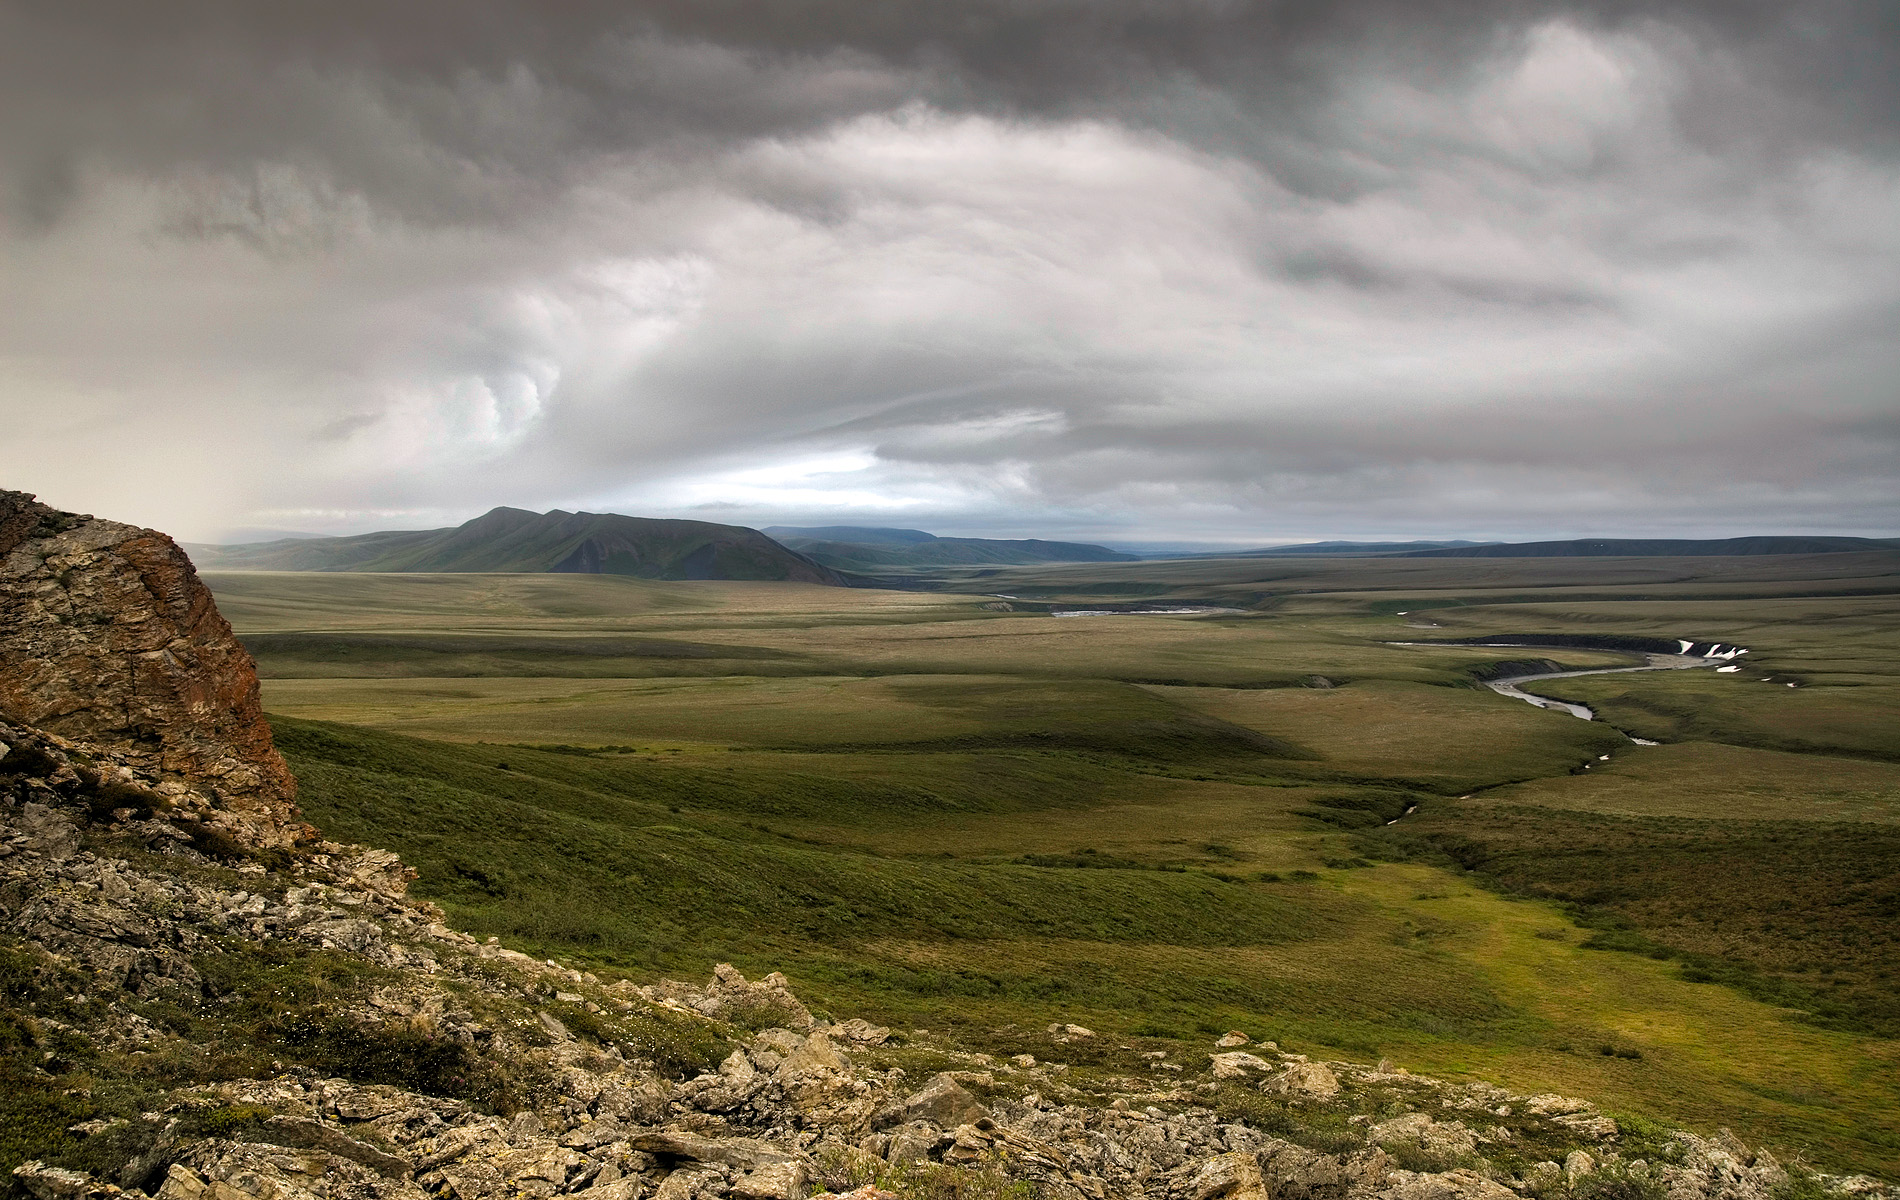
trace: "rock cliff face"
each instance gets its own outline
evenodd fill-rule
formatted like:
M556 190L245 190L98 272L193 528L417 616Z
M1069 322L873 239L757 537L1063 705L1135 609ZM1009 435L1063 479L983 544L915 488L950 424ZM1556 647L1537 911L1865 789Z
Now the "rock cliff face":
M231 816L232 833L252 841L284 842L309 834L296 820L294 779L274 747L261 708L253 661L233 635L185 554L163 533L51 509L23 492L0 491L0 714L54 733L110 748L161 774L190 780Z
M1158 1051L1103 1070L1104 1037L1074 1024L1050 1024L1038 1052L1000 1061L934 1039L812 1013L777 974L753 982L723 963L707 985L615 981L464 935L406 892L408 873L391 853L321 841L291 820L288 779L257 714L255 678L182 557L160 534L55 513L10 493L0 514L5 557L0 672L9 711L0 733L0 1174L8 1200L539 1200L803 1200L814 1193L1013 1200L1778 1200L1790 1187L1893 1200L1886 1184L1797 1173L1729 1136L1625 1128L1581 1100L1422 1078L1389 1066L1315 1061L1232 1033L1177 1061Z

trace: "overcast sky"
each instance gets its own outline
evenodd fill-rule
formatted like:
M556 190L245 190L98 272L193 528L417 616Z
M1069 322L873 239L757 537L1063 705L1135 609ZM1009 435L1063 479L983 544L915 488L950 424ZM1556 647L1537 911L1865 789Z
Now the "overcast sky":
M1900 533L1900 6L1889 0L1540 3L1536 0L630 0L0 1L0 486L200 540L251 528L335 532L448 525L501 503L741 522L898 524L958 533L1263 542L1327 538Z

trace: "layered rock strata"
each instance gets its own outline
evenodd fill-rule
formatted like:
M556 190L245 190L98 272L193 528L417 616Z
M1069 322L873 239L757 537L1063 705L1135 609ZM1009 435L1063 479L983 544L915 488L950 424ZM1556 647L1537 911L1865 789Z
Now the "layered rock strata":
M236 639L184 552L164 533L49 508L25 493L0 490L0 715L110 750L163 777L185 780L227 814L231 834L245 841L287 843L314 833L296 820L294 779L272 744L252 660Z

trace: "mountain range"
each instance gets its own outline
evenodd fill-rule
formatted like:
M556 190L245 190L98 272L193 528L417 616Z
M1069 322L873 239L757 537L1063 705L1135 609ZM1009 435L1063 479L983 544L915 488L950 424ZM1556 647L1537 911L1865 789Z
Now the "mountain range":
M866 526L768 527L764 531L716 523L558 510L542 513L499 507L457 527L430 530L381 532L341 537L298 536L236 545L190 545L188 550L202 569L337 572L473 572L610 574L662 580L741 580L903 586L904 572L966 566L1133 562L1145 557L1098 545L1044 540L942 537L917 529ZM1375 556L1476 558L1767 555L1900 550L1900 539L1816 536L1756 536L1725 539L1583 539L1522 543L1332 541L1189 557Z
M664 580L732 580L793 581L839 586L847 582L835 571L750 528L705 522L556 510L543 514L502 506L459 526L445 529L381 532L343 537L289 539L232 546L193 545L187 548L202 569L343 572L531 572L605 574Z
M944 537L913 529L851 526L798 527L770 526L763 532L819 563L843 571L856 572L965 565L1016 565L1056 562L1137 562L1140 556L1097 545L1029 539L1015 540Z
M1197 554L1192 557L1295 557L1316 555L1385 556L1431 550L1451 550L1482 545L1471 541L1435 541L1417 540L1405 542L1375 542L1329 541Z
M1582 539L1509 544L1457 545L1409 551L1404 557L1613 557L1636 556L1742 556L1880 551L1890 552L1900 548L1900 540L1837 536L1752 536L1723 539Z

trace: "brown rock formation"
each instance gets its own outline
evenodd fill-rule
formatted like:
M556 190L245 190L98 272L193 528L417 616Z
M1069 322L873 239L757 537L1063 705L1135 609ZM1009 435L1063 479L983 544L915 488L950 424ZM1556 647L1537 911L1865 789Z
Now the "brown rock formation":
M236 639L184 552L168 537L156 531L54 510L22 492L0 491L0 713L65 736L132 752L152 770L187 777L235 813L244 814L260 841L281 842L305 835L294 805L295 781L275 748L262 712L254 662Z

